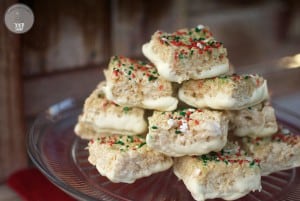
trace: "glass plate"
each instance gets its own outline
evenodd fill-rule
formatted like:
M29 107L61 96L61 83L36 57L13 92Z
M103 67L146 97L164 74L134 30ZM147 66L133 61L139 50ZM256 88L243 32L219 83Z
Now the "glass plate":
M77 199L82 200L126 201L130 200L141 201L188 201L193 199L182 182L178 180L170 170L155 174L146 178L140 179L133 184L113 183L108 180L104 177L100 176L94 166L90 165L87 160L88 152L85 148L88 141L82 140L75 136L73 129L78 117L82 109L82 102L78 103L69 100L68 104L59 104L52 107L38 117L30 131L28 137L28 153L34 163L48 179L61 189ZM262 191L251 193L238 200L245 201L273 201L277 200L294 201L300 201L300 168L295 168L290 170L278 172L262 178ZM299 134L300 128L292 125L285 119L280 118L284 113L277 109L277 113L280 124L294 132Z

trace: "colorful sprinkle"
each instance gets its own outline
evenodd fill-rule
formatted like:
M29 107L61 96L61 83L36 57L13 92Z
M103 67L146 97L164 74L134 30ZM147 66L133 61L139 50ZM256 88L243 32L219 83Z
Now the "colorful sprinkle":
M149 80L147 81L153 81L157 79L158 79L159 75L156 69L153 64L128 58L121 56L113 56L110 62L114 66L112 72L113 79L118 79L121 75L126 77L128 80L136 82L139 81L135 78L139 77L138 74L140 74L144 76Z

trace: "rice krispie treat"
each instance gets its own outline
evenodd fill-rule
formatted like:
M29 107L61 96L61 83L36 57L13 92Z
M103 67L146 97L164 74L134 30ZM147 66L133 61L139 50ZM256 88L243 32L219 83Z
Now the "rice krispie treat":
M102 89L105 85L103 81L91 94L85 101L84 105L83 112L78 118L78 122L75 127L75 133L79 136L84 139L91 139L99 136L103 133L108 134L114 134L133 135L144 134L147 130L147 123L144 117L144 110L140 108L126 107L120 106L111 101L107 100L104 96Z
M147 109L153 109L163 111L171 111L176 109L178 101L177 98L173 97L173 91L172 86L170 82L165 80L160 77L155 67L150 63L145 62L119 56L113 56L110 61L108 69L104 71L105 76L107 81L107 84L104 90L105 92L106 98L120 105L130 107L139 107Z
M160 75L167 80L174 82L180 83L186 80L193 79L198 79L209 78L226 73L229 69L229 63L227 57L227 52L222 43L217 41L213 38L209 28L200 25L195 28L189 29L181 29L173 33L168 33L160 31L156 31L153 35L150 42L143 45L142 50L143 54L153 63L155 64Z
M244 136L259 137L264 137L269 136L277 132L278 128L274 109L268 102L264 102L245 109L239 110L235 110L227 111L226 113L229 119L229 129L234 135L242 137Z
M300 136L291 133L285 129L280 129L277 133L272 136L261 138L262 137L253 138L247 137L243 137L241 141L243 148L253 157L259 159L261 167L262 175L267 175L271 173L296 167L300 166Z
M118 136L106 136L91 140L88 145L89 155L88 159L91 164L96 166L97 169L101 175L107 177L110 181L115 182L133 183L137 179L148 176L155 173L163 171L168 169L172 166L173 162L171 158L160 153L155 151L147 146L144 138L140 136Z
M244 196L250 192L261 189L261 177L259 165L259 161L247 156L245 152L241 150L237 144L229 143L219 152L212 152L208 154L200 156L183 156L185 157L174 158L174 162L173 169L176 176L183 181L188 190L190 191L194 199L198 201L203 201L207 199L221 198L227 200L234 200Z
M198 108L209 108L227 110L238 110L246 108L254 105L259 103L268 98L268 94L267 83L263 78L257 75L226 75L218 77L200 80L191 80L184 82L180 89L178 93L179 99L191 106Z
M169 156L179 157L185 155L197 155L209 153L211 151L220 151L225 146L227 139L228 120L222 112L206 110L186 109L182 109L172 112L161 112L155 111L151 117L149 117L149 130L146 139L148 146Z

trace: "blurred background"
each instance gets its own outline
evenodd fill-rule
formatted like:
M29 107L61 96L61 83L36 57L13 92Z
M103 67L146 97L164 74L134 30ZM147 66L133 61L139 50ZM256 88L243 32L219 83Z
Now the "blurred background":
M296 68L300 66L300 2L296 0L208 0L131 0L127 1L117 0L91 0L87 1L79 0L54 0L50 1L28 0L19 1L11 0L0 0L0 12L3 17L6 9L11 5L18 2L26 4L33 10L35 17L34 25L29 32L19 35L9 32L2 22L0 30L0 123L0 182L3 183L12 172L30 165L26 152L26 145L25 136L34 118L48 107L68 97L85 98L103 77L102 70L106 65L111 55L123 55L131 57L142 58L141 46L150 39L153 32L159 29L170 32L186 27L194 27L200 24L208 25L216 38L223 42L228 51L229 60L236 68L237 72L257 72L267 76L282 68ZM269 82L272 89L271 93L274 97L285 94L298 87L300 75L299 69L274 76ZM283 88L282 82L286 84Z

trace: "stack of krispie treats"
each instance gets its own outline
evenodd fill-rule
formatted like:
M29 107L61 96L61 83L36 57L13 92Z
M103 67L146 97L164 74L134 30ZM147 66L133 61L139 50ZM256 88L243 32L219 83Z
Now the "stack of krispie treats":
M150 41L142 46L142 52L150 62L141 61L121 56L115 56L111 57L108 67L104 72L106 80L101 82L86 100L81 114L75 127L75 133L82 138L88 140L89 162L96 167L100 174L113 182L120 182L131 183L138 179L173 167L174 174L181 179L196 201L217 198L228 200L238 199L253 191L261 189L261 176L300 165L300 137L278 127L274 110L268 101L269 97L267 85L267 81L259 75L245 74L237 75L232 72L224 45L214 38L208 27L200 25L191 29L181 29L173 33L158 31L154 33Z

